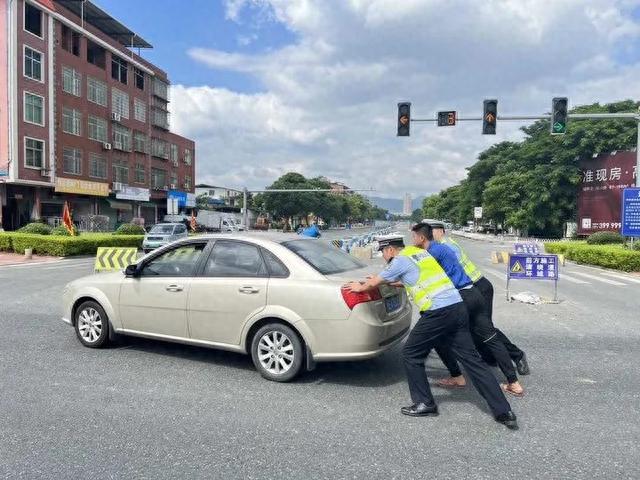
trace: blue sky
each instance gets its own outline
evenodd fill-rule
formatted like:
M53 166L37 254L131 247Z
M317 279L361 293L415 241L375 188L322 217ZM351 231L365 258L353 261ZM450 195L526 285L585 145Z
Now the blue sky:
M264 188L289 170L311 176L324 175L355 188L374 188L377 196L401 198L406 191L416 197L439 191L460 181L481 151L502 140L519 140L522 136L518 122L501 122L496 136L481 135L479 125L468 122L446 130L426 124L416 125L410 138L395 137L396 103L411 100L414 115L429 116L440 110L456 110L462 114L479 115L483 98L498 98L500 113L536 114L548 112L553 96L568 96L571 106L640 98L640 0L95 0L101 7L155 45L142 55L168 72L171 82L171 129L196 141L196 181L232 187Z
M229 71L213 70L190 58L186 53L190 48L201 47L230 52L258 54L277 49L295 41L295 35L280 22L262 20L258 7L247 6L238 21L227 19L225 2L210 0L96 0L96 4L152 44L154 49L140 51L143 57L167 71L173 83L189 86L210 85L246 93L253 93L263 89L256 77Z

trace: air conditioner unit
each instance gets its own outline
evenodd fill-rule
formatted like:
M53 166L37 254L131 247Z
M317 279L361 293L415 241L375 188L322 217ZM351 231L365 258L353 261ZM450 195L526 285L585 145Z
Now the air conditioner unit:
M178 167L179 165L178 161L173 161L172 163L174 167Z
M176 189L176 184L171 184L170 187L172 189Z
M114 142L113 147L120 150L124 150L122 142Z
M112 148L112 147L111 143L109 143L105 142L104 144L103 142L102 148L103 146L103 150L111 150Z
M113 112L112 111L111 118L112 120L116 122L120 122L121 120L121 115L119 113Z
M120 191L124 190L124 184L120 182L113 182L112 189L114 191Z

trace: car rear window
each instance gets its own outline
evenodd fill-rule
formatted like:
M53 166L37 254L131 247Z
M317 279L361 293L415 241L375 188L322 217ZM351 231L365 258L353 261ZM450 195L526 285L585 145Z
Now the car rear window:
M350 255L332 246L329 246L320 241L312 239L306 240L293 240L281 244L299 256L317 270L324 275L336 274L365 267L366 265Z
M160 234L171 234L173 233L174 225L156 225L154 226L153 226L149 233Z

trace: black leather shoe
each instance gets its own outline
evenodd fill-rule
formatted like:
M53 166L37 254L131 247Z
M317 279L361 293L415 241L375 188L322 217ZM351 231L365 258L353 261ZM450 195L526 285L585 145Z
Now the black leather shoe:
M519 360L515 362L518 373L519 374L523 376L528 375L530 374L530 370L527 359L526 354L525 355L524 351L522 356Z
M411 406L401 408L401 413L404 415L417 417L428 416L435 416L439 415L437 405L427 405L423 403L418 403Z
M508 428L512 430L518 430L519 428L516 415L511 411L499 415L495 417L496 421L503 424Z

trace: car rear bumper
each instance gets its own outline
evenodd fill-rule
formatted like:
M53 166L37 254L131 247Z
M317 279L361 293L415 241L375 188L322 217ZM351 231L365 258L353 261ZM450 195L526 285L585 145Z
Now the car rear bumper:
M382 323L370 321L370 317L364 312L358 312L354 311L348 320L340 322L333 322L329 329L322 329L323 333L330 329L330 335L319 335L324 338L318 338L318 331L316 335L316 340L321 340L314 346L313 359L317 362L363 360L373 358L380 355L403 341L410 329L412 312L410 304L406 304L404 308L390 321Z

